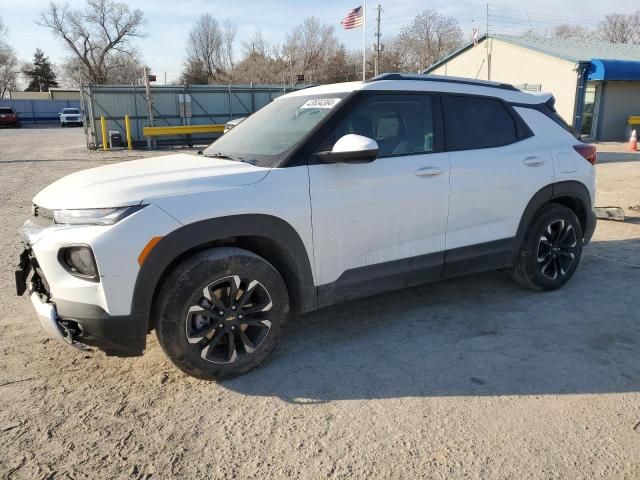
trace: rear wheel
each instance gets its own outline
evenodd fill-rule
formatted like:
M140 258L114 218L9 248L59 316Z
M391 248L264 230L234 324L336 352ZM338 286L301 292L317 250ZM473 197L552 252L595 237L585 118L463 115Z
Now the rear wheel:
M529 289L547 291L558 289L566 283L574 274L580 262L583 243L583 234L580 222L574 212L565 206L557 204L550 204L540 210L534 218L525 235L524 241L511 273L513 279L521 285Z
M254 368L264 361L277 345L289 313L289 306L287 290L282 278L272 265L262 258L246 250L225 247L202 252L186 260L174 270L162 287L159 299L157 335L162 348L174 364L189 375L205 379L218 379L234 377Z

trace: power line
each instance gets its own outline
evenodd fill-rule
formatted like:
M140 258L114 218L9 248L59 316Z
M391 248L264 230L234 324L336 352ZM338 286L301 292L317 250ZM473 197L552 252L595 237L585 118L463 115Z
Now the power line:
M533 13L508 7L498 6L495 10L512 16L544 18L552 20L578 22L597 23L600 21L591 17L586 17L567 15L563 15L543 13ZM494 10L493 6L491 9Z
M577 17L535 13L530 13L509 8L502 8L488 7L487 14L487 31L492 29L511 32L520 31L524 29L534 30L550 29L562 25L581 26L587 28L597 28L601 22L594 19L583 17Z

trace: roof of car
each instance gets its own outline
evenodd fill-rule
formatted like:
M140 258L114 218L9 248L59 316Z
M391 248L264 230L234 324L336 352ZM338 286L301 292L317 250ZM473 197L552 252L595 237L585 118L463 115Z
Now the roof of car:
M470 94L485 96L497 97L513 103L538 104L548 101L553 95L546 93L538 93L524 92L508 84L497 83L457 77L417 74L407 74L393 73L380 75L365 82L357 82L339 83L307 88L290 93L285 96L324 95L334 93L348 93L360 90L374 91L378 90L395 91L426 91L447 93Z

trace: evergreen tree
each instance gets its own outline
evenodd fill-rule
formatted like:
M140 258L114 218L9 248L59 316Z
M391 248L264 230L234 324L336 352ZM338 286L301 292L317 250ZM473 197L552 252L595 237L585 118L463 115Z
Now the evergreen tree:
M41 50L37 49L34 54L32 68L24 71L27 76L31 78L26 91L31 91L48 92L50 88L58 86L56 75L49 60Z

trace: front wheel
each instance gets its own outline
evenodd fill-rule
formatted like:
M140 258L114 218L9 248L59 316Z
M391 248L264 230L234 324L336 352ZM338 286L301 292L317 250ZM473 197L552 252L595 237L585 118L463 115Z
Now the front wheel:
M204 379L218 379L235 377L254 368L264 361L275 348L279 340L289 313L289 301L286 285L277 270L264 259L248 251L231 247L224 247L201 252L187 259L174 270L164 283L159 296L157 336L164 351L173 363L187 374Z
M511 273L512 278L521 285L530 289L542 291L551 291L559 288L569 281L574 274L580 262L583 244L583 233L581 225L575 213L567 207L557 204L550 204L541 209L534 218L525 235L524 241Z

